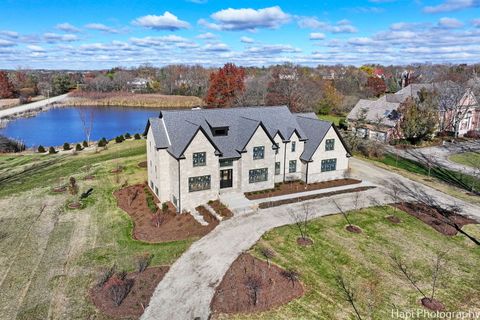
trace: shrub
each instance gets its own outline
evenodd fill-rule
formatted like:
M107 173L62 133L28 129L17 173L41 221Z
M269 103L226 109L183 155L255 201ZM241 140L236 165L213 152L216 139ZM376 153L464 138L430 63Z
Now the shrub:
M162 204L162 212L166 213L168 210L168 204L169 203L165 202L163 203Z
M348 128L346 121L346 119L345 118L341 118L339 121L338 128L342 130L347 130Z
M83 147L86 148L88 147L88 142L84 140L82 143Z
M98 146L100 147L104 147L108 144L108 140L107 142L106 138L103 137L103 138L98 141Z
M74 177L70 177L69 182L69 186L68 186L70 194L74 195L78 193L78 186Z
M82 150L82 146L81 145L77 143L75 147L76 152L77 151L81 151Z
M140 134L136 133L134 136L135 141L136 140L140 140L141 138Z
M55 154L56 152L55 148L52 146L50 147L49 148L48 153L51 154Z
M149 265L153 257L154 256L148 253L146 253L137 257L137 268L140 273L146 270L146 269Z
M124 141L125 140L122 134L121 136L117 136L115 139L116 144L117 143L120 143Z
M130 133L127 132L125 135L125 139L130 139L131 137Z
M41 145L40 145L37 150L39 154L40 153L45 153L46 152L45 148Z
M112 301L114 302L116 306L119 306L128 295L130 291L133 286L133 280L129 279L120 279L117 276L113 277L109 280L108 287Z
M114 265L109 269L104 271L101 275L97 283L97 286L101 288L102 287L104 286L107 281L111 278L115 271L115 265Z
M464 136L464 137L468 138L479 139L480 137L480 131L475 130L471 130L467 132Z
M69 143L65 142L63 145L63 150L67 151L68 150L72 149L71 148Z

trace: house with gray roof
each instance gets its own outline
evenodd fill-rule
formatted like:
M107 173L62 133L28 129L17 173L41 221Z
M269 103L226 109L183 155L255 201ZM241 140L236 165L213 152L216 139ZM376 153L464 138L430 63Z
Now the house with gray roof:
M158 117L149 119L146 128L147 141L148 185L161 202L170 201L176 206L178 211L191 210L197 206L218 198L220 194L231 192L243 193L274 188L275 183L297 180L311 183L342 178L349 166L349 152L337 129L329 122L319 120L314 113L293 113L285 106L277 107L244 107L224 109L201 109L162 111Z

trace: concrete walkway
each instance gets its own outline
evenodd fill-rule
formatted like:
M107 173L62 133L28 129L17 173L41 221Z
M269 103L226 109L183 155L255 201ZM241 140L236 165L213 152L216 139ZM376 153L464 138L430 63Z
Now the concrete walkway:
M236 216L222 223L211 232L193 244L171 267L169 271L157 287L141 319L145 320L164 319L197 319L207 320L210 314L210 304L217 286L232 263L242 252L248 250L264 233L273 228L292 223L287 209L301 210L301 204L292 204L258 211L257 213ZM362 179L368 178L370 182L375 184L379 187L362 192L359 207L365 207L373 205L373 198L378 203L388 203L392 201L386 196L385 189L394 178L413 188L420 186L428 193L444 203L457 203L463 205L464 212L480 220L480 207L466 203L437 191L365 162L351 158L352 171L355 177ZM331 199L336 199L345 210L354 209L350 194L344 194L331 197L309 201L315 218L334 213L338 211Z
M6 117L22 113L31 111L42 108L49 104L56 102L62 101L64 99L68 96L68 94L64 94L39 101L11 108L6 109L4 110L0 110L0 119Z

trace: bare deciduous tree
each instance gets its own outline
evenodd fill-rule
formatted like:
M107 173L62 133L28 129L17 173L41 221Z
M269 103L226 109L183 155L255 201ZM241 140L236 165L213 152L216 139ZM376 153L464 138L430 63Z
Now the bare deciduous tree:
M348 213L345 211L343 209L336 200L333 200L333 204L334 203L336 207L343 216L347 222L349 226L353 226L352 225L348 217Z
M356 301L356 295L355 291L351 286L346 280L342 273L337 273L335 276L335 280L337 285L341 291L343 295L345 300L351 305L354 310L356 317L358 320L362 320L359 309L358 309Z
M244 283L247 288L249 291L252 302L255 307L258 303L258 299L259 293L262 288L262 282L260 278L256 276L248 276Z
M292 287L296 286L295 285L295 281L296 283L299 279L300 274L295 270L293 269L289 269L287 270L283 270L281 273L282 276L291 282L292 282Z
M302 239L307 239L308 237L308 224L312 214L309 204L304 202L301 207L302 207L302 211L296 211L293 209L289 209L288 212L294 224L297 228L299 232Z
M82 124L82 126L86 139L88 146L90 143L90 139L91 133L93 129L94 117L94 113L93 109L79 108L78 110L79 114Z
M264 247L261 247L260 249L260 253L264 256L267 261L269 268L270 266L270 259L274 258L276 254L275 253L272 249Z

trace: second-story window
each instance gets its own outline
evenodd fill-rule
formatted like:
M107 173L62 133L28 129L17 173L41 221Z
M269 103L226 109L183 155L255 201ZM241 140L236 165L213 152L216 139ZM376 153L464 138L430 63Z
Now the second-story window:
M193 166L195 167L202 166L206 166L206 152L201 152L197 153L194 153L193 156Z
M330 151L334 150L335 139L327 139L325 143L325 149L326 151Z
M289 173L295 173L297 170L297 161L295 160L290 160L289 163Z
M253 159L255 160L260 159L264 159L264 155L265 147L263 146L253 147Z
M291 152L295 152L296 148L296 143L294 140L291 145Z

